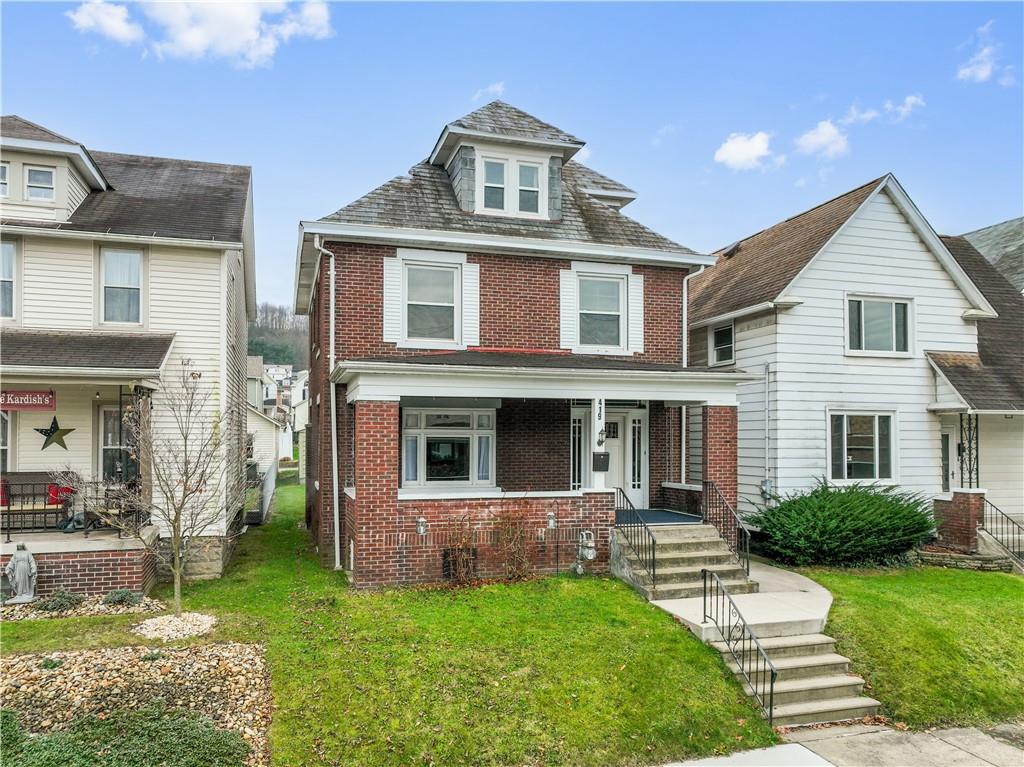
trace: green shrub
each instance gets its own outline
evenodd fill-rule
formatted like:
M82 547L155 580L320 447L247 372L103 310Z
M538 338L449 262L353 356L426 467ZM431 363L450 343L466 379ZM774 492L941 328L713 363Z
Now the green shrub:
M50 670L58 668L64 664L64 660L48 657L40 661L40 668Z
M138 605L142 602L143 596L139 593L126 588L120 588L108 592L102 599L103 604L108 605L118 605L133 606Z
M10 710L0 710L0 757L5 757L9 753L19 753L26 736L19 724L15 713ZM0 759L0 762L6 763L6 759Z
M59 590L49 596L39 600L34 605L35 609L48 612L60 612L73 609L81 604L85 598L82 594Z
M780 561L796 565L849 565L891 564L907 551L931 537L934 531L931 501L920 495L891 487L856 484L837 488L821 480L812 491L774 499L774 505L760 507L750 518L750 522L761 530L765 537L764 547L768 555Z

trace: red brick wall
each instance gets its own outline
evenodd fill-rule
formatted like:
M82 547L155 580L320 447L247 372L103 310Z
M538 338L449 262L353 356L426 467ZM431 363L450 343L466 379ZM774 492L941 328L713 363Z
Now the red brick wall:
M954 490L951 501L934 500L934 514L936 522L938 542L943 546L967 553L975 553L978 549L978 538L977 529L983 518L985 497L983 493L963 493Z
M496 477L498 486L510 491L543 490L568 490L570 483L570 431L571 409L569 400L522 400L504 399L496 415Z
M147 594L156 579L156 565L154 556L146 549L33 554L37 567L36 595L41 597L62 590L90 595L105 594L115 589L124 588ZM11 556L0 556L0 567L6 566Z
M399 440L399 406L397 402L372 401L355 402L355 496L356 506L352 529L349 534L355 540L355 567L353 578L355 585L379 584L392 582L397 564L395 550L387 545L388 536L396 531L398 506L397 495L399 480L400 449Z
M728 406L704 406L702 415L703 437L702 460L702 474L704 482L714 482L722 496L736 510L738 492L737 483L737 408ZM708 521L715 525L725 538L735 540L736 528L734 515L725 510L715 511L714 498L707 499L709 514Z
M649 456L650 502L653 507L666 504L663 482L680 482L681 460L681 446L680 429L681 407L665 407L661 401L649 402Z

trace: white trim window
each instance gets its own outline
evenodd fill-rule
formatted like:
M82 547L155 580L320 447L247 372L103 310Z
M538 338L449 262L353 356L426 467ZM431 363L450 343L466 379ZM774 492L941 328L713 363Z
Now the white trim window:
M829 415L829 478L836 482L856 482L893 481L896 477L895 444L895 419L893 413L851 412L841 412L831 411Z
M484 209L504 212L506 208L506 191L507 161L494 158L484 158L483 163L483 198L482 202Z
M101 252L101 315L103 323L128 324L141 324L142 284L142 263L143 259L141 251L116 248L104 248Z
M910 302L905 300L861 297L852 296L847 298L847 351L852 352L895 354L903 355L910 353L911 317Z
M542 156L507 153L500 150L484 149L476 154L476 213L539 219L548 219L548 159Z
M541 181L540 177L542 168L539 163L517 162L518 176L518 212L540 214Z
M459 343L460 335L461 276L459 265L443 265L407 262L403 266L403 319L404 337L407 341Z
M479 410L402 409L402 487L457 487L462 486L495 487L495 430L496 410Z
M11 411L0 411L0 474L6 475L12 468L11 457L11 450L14 422Z
M7 161L0 163L0 198L5 198L9 197L9 183L10 165Z
M15 241L5 240L0 243L0 318L12 319L15 315L16 252L17 248Z
M735 360L735 329L733 321L708 328L709 366L733 364Z
M578 274L577 279L578 300L577 335L579 347L596 351L623 351L626 346L626 276Z
M24 165L25 177L25 199L29 201L44 202L51 202L55 200L55 168L43 166Z
M644 352L644 279L642 274L634 274L630 266L573 261L571 270L560 271L560 346L577 353L588 354L630 355Z

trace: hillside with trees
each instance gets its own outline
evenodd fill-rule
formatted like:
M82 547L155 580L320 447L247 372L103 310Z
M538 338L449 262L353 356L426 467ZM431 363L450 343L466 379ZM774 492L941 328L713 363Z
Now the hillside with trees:
M308 368L308 317L299 315L295 315L289 307L265 302L258 305L256 319L249 327L248 355L263 355L265 364L292 364L296 370Z

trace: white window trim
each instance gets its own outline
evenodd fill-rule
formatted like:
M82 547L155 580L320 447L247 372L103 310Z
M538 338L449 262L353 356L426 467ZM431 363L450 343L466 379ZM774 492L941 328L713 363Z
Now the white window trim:
M898 412L893 410L875 409L826 408L826 441L825 450L826 462L824 474L828 479L829 485L844 486L859 484L898 485L900 472L899 449L899 425ZM836 479L831 477L832 447L832 416L845 416L890 416L890 445L891 477L870 479ZM875 438L875 466L877 474L879 438L876 419ZM844 449L846 438L844 433Z
M735 365L736 356L736 330L734 321L731 321L707 327L708 364L711 367ZM731 345L732 351L731 357L725 360L717 361L715 353L716 349L714 345L714 332L727 327L731 328L732 334L732 341Z
M10 179L11 167L9 162L3 161L5 162L0 162L0 168L3 172L3 178L1 182L7 187L7 191L0 191L0 198L9 198L10 192Z
M17 411L4 411L8 421L8 443L5 449L7 453L7 466L6 471L9 473L17 470L17 451L16 447L17 425Z
M12 313L10 316L0 315L0 323L12 325L18 321L20 305L19 294L19 287L21 283L21 275L20 268L21 266L20 239L6 239L2 242L12 244L14 249L12 269Z
M628 354L628 275L620 275L604 273L592 273L584 271L575 272L577 302L575 319L577 346L572 350L577 353L620 355ZM619 333L620 343L615 346L606 346L581 343L581 317L582 313L595 314L616 314L612 312L586 311L580 306L581 288L581 282L585 279L611 281L615 281L619 289Z
M570 348L572 353L585 354L597 354L611 356L631 356L643 350L630 348L630 317L632 308L629 303L630 293L630 279L633 275L632 267L628 265L594 262L571 261L571 269L575 294L575 315L572 320L575 342ZM581 344L579 329L580 301L579 282L580 276L589 277L622 277L625 292L622 300L621 311L623 324L620 328L621 345L617 347L607 347Z
M402 272L401 279L401 341L396 344L398 348L463 350L467 347L463 342L463 266L465 262L465 256L461 254L444 254L429 252L423 252L408 251L399 254ZM407 274L409 266L451 270L454 274L454 339L421 339L408 335L408 315Z
M127 247L101 246L99 254L99 267L98 271L99 287L99 324L105 326L140 327L145 325L144 319L146 315L146 292L145 287L147 280L147 260L145 250ZM140 257L139 280L139 320L125 322L105 319L105 289L107 285L105 281L104 256L108 250L128 251L137 252ZM110 285L110 287L131 288L135 290L135 286L121 285Z
M29 164L23 164L23 178L24 182L23 191L23 198L26 203L39 204L56 204L57 168L52 166ZM51 173L51 185L47 187L37 184L29 184L29 174L31 170L37 170L46 171ZM29 196L29 186L37 188L49 188L53 195L49 198L34 198Z
M481 161L482 179L482 188L483 195L480 200L480 204L483 208L483 212L504 212L508 210L509 206L509 168L510 162L504 158L484 156ZM502 190L503 207L499 208L490 207L486 205L486 191L488 187L495 188L499 188L497 184L488 183L486 179L486 163L498 164L502 166L503 170L502 176L503 181L500 187Z
M96 475L99 479L103 479L104 463L104 454L107 449L117 449L124 450L123 437L124 439L123 428L119 433L120 440L117 446L105 444L104 414L108 412L116 413L120 411L117 405L106 404L100 405L97 409L97 444L96 467Z
M526 215L540 215L542 211L541 202L543 187L542 174L545 169L543 163L523 160L517 160L515 163L516 177L516 206L519 213ZM533 191L537 192L538 200L538 209L536 212L530 211L525 211L520 208L520 202L519 198L522 191ZM528 166L536 168L537 172L537 186L534 187L524 186L521 177L521 170L523 166Z
M845 355L853 357L910 358L914 355L915 344L914 339L916 327L914 302L912 298L885 294L875 294L859 292L844 292L843 311L844 322L843 326ZM893 351L858 349L851 349L850 344L850 310L849 305L851 300L897 303L907 304L907 351ZM861 335L862 343L864 338L863 327L863 306L861 316L862 322ZM895 350L895 318L893 324L893 345Z
M416 488L418 492L436 491L443 494L446 488L473 488L497 489L496 478L496 409L432 408L401 408L400 470L400 488ZM468 438L470 446L470 479L466 481L427 481L426 476L426 439L431 438L441 438L445 437ZM467 428L442 428L426 426L426 415L439 413L465 415L470 417L471 426ZM479 457L479 436L490 436L489 479L482 480L476 479ZM417 438L417 480L408 482L405 478L406 440L413 437ZM406 415L419 415L419 427L405 427ZM481 414L490 417L490 428L477 428L477 419Z
M477 150L475 159L476 175L475 213L496 216L507 216L540 220L548 220L548 195L549 157L501 152L489 150ZM505 167L504 182L504 205L502 209L484 207L484 193L486 174L485 162L501 162ZM529 165L538 167L538 185L539 196L537 212L519 210L519 164Z

